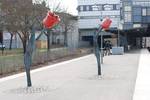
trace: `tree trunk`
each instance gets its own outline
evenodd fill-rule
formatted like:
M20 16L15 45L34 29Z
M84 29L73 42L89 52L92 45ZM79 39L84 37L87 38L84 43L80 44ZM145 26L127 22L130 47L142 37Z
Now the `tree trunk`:
M26 50L27 40L27 38L21 36L22 33L17 32L17 33L19 36L22 42L23 48L23 52L25 55Z
M12 48L12 45L13 35L11 32L10 44L9 46L9 50L13 49Z
M24 33L21 33L17 32L17 33L19 36L22 42L23 48L23 52L25 55L27 43L28 37L25 37L25 35L23 36L20 35Z

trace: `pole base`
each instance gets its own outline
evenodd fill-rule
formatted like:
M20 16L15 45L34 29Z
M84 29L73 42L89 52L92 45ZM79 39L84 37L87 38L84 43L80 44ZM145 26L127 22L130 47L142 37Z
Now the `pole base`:
M102 76L100 75L98 75L98 79L102 79Z

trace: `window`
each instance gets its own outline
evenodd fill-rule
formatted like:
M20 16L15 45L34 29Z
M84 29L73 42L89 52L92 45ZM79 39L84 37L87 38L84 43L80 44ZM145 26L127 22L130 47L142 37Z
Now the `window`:
M102 9L102 5L92 5L92 10L95 11L101 11Z
M117 11L118 10L120 9L120 5L118 3L116 6Z
M113 10L117 10L116 5L115 3L113 6Z
M147 8L147 15L150 16L150 8Z
M86 5L83 5L83 11L86 11Z
M133 15L141 15L142 10L141 12L142 9L139 7L133 7L132 11L133 9Z
M113 5L104 5L103 8L104 6L104 10L109 11L109 10L113 10Z
M141 24L133 24L134 29L135 28L137 28L141 27Z
M97 5L93 5L92 8L93 11L98 11L98 6Z
M145 7L144 9L143 7L142 12L142 16L146 16L147 15L146 12L147 12Z
M103 10L102 7L102 5L98 5L98 10L101 10L99 11Z
M131 6L125 6L124 9L124 11L131 11Z
M142 18L141 16L135 16L137 15L133 16L133 21L136 22L141 22Z
M83 6L80 6L80 11L83 11Z
M124 18L125 22L131 22L132 16L131 18L131 13L129 12L125 12L125 14Z
M142 1L144 2L140 1L135 1L134 0L133 5L144 6L150 6L150 2L148 1Z
M124 7L125 6L127 6L131 5L131 2L127 1L125 2L123 2Z
M81 16L80 19L98 19L100 17L98 16Z
M89 5L89 11L92 11L92 5Z
M142 21L143 23L147 23L149 21L147 19L149 18L145 16L143 18L142 16Z
M86 7L86 11L89 11L90 10L90 6L87 5Z

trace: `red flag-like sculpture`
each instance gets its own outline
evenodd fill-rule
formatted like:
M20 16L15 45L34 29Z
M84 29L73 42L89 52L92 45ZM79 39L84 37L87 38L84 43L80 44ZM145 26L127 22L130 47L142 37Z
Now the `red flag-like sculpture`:
M47 28L51 28L57 24L58 24L58 23L60 20L59 16L49 11L48 10L47 16L44 18L43 23L44 27Z
M106 17L102 23L101 25L102 29L106 29L105 30L109 29L110 25L111 25L112 21L110 18Z
M99 41L98 43L99 37L98 39L99 35L99 32L100 34L103 29L105 30L109 29L110 25L111 25L112 21L110 18L106 17L100 26L98 30L97 29L93 37L94 41L94 50L95 48L94 52L95 50L95 54L97 61L98 71L98 75L101 76L101 64L99 64L103 62L99 62L103 60L100 60L100 54L99 49L100 51L99 45ZM103 59L103 54L101 54L101 59ZM102 34L101 33L101 38L102 38ZM103 47L103 45L100 46ZM102 40L104 39L100 39ZM103 43L102 41L101 43ZM102 48L101 50L103 50Z

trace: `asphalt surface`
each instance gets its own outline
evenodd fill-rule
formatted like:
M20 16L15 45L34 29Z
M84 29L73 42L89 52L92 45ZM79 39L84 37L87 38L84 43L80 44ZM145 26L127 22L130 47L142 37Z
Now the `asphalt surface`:
M112 55L104 57L104 63L102 67L102 77L100 80L97 76L97 68L96 59L94 55L90 55L77 59L63 63L50 66L34 71L31 73L33 87L29 88L26 87L26 77L24 73L3 79L0 79L0 100L132 100L134 92L134 90L139 62L140 55L140 51L135 51L133 52L126 53L123 55Z

